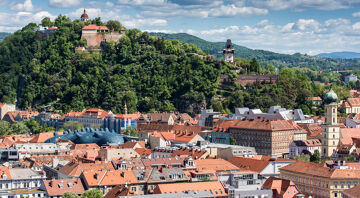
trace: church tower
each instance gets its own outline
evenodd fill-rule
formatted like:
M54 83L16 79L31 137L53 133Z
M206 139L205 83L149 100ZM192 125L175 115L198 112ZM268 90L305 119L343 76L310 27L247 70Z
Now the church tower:
M80 19L82 20L80 21L86 22L89 18L86 12L86 9L85 8L83 14L82 14Z
M325 115L325 123L322 124L322 135L321 139L322 145L322 156L325 157L331 157L331 156L337 148L339 144L340 140L340 128L337 122L337 105L338 107L337 100L338 98L336 94L333 90L330 90L325 96L324 100L325 108L324 107Z
M230 39L228 39L226 43L225 48L223 51L224 56L224 60L229 63L233 63L233 59L234 57L235 51L233 47L232 43Z

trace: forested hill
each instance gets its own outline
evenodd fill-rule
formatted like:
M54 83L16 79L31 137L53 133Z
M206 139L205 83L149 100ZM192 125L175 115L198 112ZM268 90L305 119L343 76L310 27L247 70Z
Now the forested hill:
M2 42L5 38L5 37L10 35L10 33L0 32L0 42Z
M255 57L260 63L265 64L272 64L276 66L299 67L307 67L318 70L336 70L351 69L355 69L360 67L360 59L352 59L344 60L338 59L324 58L309 56L297 53L293 55L283 54L273 52L264 50L255 50L234 44L234 47L236 51L235 57L242 58L250 59ZM185 33L170 34L162 33L150 33L150 35L154 35L166 39L174 39L178 40L182 42L191 43L195 45L204 51L216 56L216 58L223 58L222 51L225 45L225 42L210 42L189 34Z

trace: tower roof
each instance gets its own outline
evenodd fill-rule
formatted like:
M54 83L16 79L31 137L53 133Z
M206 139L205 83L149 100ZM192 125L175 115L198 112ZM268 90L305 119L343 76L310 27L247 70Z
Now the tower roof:
M81 19L88 19L89 18L86 12L86 9L84 9L84 11L82 15L81 14Z
M324 103L326 104L337 103L338 97L336 93L331 89L328 93L327 92L324 98Z
M233 45L232 44L231 39L227 39L226 46L225 44L225 49L233 49Z

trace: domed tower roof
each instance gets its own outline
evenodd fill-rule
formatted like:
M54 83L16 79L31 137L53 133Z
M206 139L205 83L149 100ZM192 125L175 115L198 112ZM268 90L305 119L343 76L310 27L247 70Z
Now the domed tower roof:
M83 20L83 21L88 19L89 18L86 12L86 9L84 9L84 11L82 15L81 16L81 20Z
M327 104L335 103L336 105L338 98L338 97L336 93L331 89L328 93L327 92L324 98L324 103Z

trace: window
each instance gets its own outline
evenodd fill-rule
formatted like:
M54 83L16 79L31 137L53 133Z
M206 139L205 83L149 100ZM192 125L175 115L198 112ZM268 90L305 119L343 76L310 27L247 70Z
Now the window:
M131 188L134 193L136 191L136 187L133 187Z

